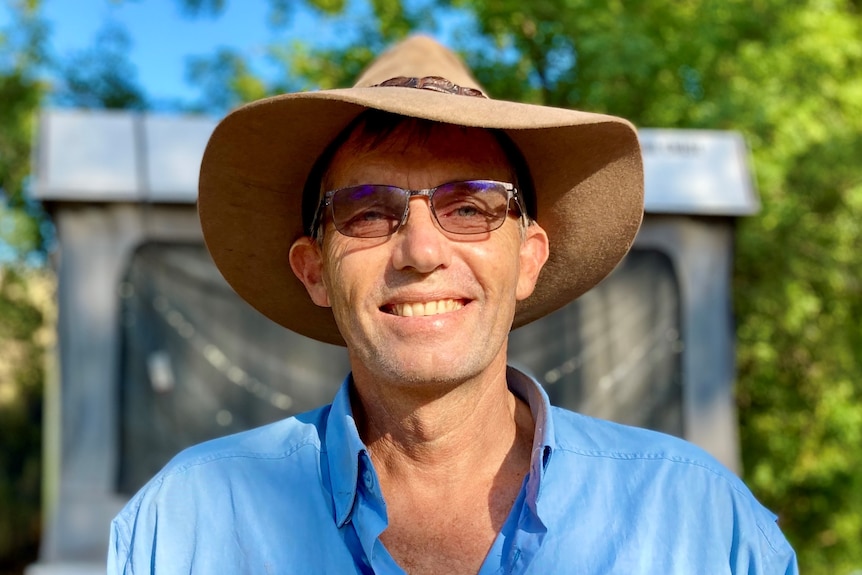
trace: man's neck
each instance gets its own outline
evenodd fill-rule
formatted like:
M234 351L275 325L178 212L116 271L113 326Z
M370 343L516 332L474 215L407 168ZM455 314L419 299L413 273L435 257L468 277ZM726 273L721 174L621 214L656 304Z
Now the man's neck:
M459 477L474 476L478 469L487 466L489 471L496 471L516 454L526 454L525 469L528 464L534 426L529 407L510 392L507 385L505 363L475 378L464 382L434 385L385 386L354 379L353 403L360 434L368 448L378 472L398 482L438 476L457 481Z
M368 448L387 504L388 526L380 539L396 561L409 573L477 573L511 510L529 468L534 424L529 407L508 390L504 363L498 371L433 392L426 388L423 393L407 393L397 386L377 387L355 379L354 409L360 433Z

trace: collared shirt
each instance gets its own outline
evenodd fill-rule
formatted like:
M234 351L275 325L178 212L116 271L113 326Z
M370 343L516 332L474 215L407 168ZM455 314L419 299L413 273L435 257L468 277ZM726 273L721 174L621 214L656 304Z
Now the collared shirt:
M535 423L531 466L514 506L480 569L479 575L504 574L652 575L797 574L795 555L775 523L775 516L757 502L742 482L701 449L671 436L590 418L551 406L539 383L510 368L507 376L511 390L529 404ZM331 405L263 427L195 446L179 454L130 501L112 523L108 574L248 573L253 574L404 574L378 538L387 526L386 506L372 462L356 428L351 409L348 376Z

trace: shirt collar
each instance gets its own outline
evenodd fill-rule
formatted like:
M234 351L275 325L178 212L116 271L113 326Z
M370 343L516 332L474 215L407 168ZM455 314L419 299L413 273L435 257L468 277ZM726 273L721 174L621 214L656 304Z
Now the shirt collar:
M330 472L336 523L339 529L351 518L362 476L367 470L373 473L373 469L360 469L372 466L365 446L359 435L350 402L352 376L347 375L332 403L327 423L325 444ZM549 399L545 391L535 379L512 367L507 367L507 382L510 390L529 405L535 425L530 470L526 487L526 501L532 512L538 516L537 508L542 480L555 447L553 424Z
M359 436L350 401L350 389L352 376L348 375L343 382L332 403L326 427L326 437L325 442L330 471L336 523L340 529L349 519L353 509L360 477L360 460L364 459L366 447Z
M550 402L547 393L535 379L510 366L507 369L507 383L510 390L529 405L535 425L530 468L526 486L526 503L532 512L539 518L538 502L541 494L542 481L554 450L556 446Z

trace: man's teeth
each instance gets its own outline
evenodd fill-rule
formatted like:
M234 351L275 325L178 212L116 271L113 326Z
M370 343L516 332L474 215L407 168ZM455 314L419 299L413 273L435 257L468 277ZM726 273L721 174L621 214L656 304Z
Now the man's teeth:
M425 302L407 303L394 304L392 307L392 313L398 316L411 317L429 316L454 311L463 307L463 303L458 300L447 299L449 300L442 300Z

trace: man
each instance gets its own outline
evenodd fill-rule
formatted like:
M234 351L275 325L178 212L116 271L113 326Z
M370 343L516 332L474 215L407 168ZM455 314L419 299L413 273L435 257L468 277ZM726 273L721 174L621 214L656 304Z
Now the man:
M304 335L347 347L352 371L331 405L252 431L197 446L182 453L134 497L113 523L109 563L110 573L365 573L456 574L525 573L630 574L796 573L795 556L769 514L739 480L702 451L678 439L591 419L551 407L539 384L506 365L508 332L571 301L605 277L629 249L642 217L642 166L635 132L627 122L613 117L491 100L452 54L428 38L414 37L388 51L369 68L354 88L281 96L248 105L225 118L213 134L202 164L199 207L206 243L218 267L237 292L268 317Z

